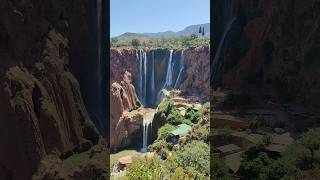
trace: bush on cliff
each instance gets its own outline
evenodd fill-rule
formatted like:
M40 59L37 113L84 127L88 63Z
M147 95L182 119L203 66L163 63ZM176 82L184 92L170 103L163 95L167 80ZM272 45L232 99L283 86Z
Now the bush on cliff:
M194 111L192 108L188 108L186 111L186 113L185 118L191 120L191 122L195 124L198 123L198 122L202 116L198 111Z
M173 109L168 115L166 119L167 122L173 125L178 125L182 123L184 119L182 116L177 110Z
M160 128L158 130L158 135L157 140L162 140L160 139L165 140L170 136L171 131L175 130L175 127L170 124L166 123L168 124L166 124Z
M185 146L180 150L175 152L174 155L179 166L183 167L185 169L192 168L196 171L202 174L209 176L210 172L210 153L209 149L210 149L209 145L201 141L193 141Z

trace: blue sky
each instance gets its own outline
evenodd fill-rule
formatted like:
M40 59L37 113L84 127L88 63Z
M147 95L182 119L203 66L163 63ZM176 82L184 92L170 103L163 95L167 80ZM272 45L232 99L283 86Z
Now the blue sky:
M187 26L196 24L209 23L210 21L210 0L111 0L110 3L111 6L110 11L110 29L111 37L116 36L122 34L126 32L141 33L150 32L161 32L169 30L176 31L182 30Z

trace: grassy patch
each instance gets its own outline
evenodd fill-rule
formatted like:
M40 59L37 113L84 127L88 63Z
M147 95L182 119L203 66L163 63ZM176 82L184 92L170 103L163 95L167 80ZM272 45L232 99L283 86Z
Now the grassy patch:
M77 154L71 156L65 160L64 160L62 165L64 169L65 168L73 168L78 166L83 162L89 159L89 156L88 152L85 152Z
M135 156L140 155L141 153L135 150L124 150L117 153L111 154L110 155L110 166L112 166L116 163L119 158L130 155Z

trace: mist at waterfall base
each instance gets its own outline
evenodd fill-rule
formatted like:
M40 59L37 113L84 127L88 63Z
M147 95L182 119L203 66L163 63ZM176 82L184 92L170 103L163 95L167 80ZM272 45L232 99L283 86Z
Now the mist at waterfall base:
M137 50L136 53L137 61L139 61L139 69L138 76L137 80L135 84L137 92L137 95L142 105L147 108L156 108L158 104L164 96L160 93L162 89L171 89L176 88L180 85L182 77L185 72L184 51L178 52L176 51L180 57L174 61L173 59L175 51L170 49L168 58L164 57L166 65L161 70L160 64L161 58L155 58L158 54L158 52L153 50L149 51ZM156 109L144 114L142 126L143 132L143 141L142 145L141 152L147 152L148 140L148 135L152 129L152 123L155 112L156 114ZM165 77L157 77L162 74ZM165 75L160 72L166 72Z

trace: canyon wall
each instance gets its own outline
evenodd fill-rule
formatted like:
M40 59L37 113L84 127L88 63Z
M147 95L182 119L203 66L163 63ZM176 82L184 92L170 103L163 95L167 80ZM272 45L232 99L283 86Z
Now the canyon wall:
M221 38L227 27L223 24L230 14L236 18L223 43L223 47L219 58L222 62L219 83L215 82L213 84L221 87L239 90L262 92L272 95L271 99L286 103L295 103L302 104L316 111L320 109L320 83L319 79L320 57L319 49L320 29L319 25L320 21L320 1L281 0L283 1L271 0L226 0L219 0L215 2L216 14L213 20L216 24L213 29L215 40L214 51L217 50L221 42Z
M110 113L110 136L111 134L110 144L111 150L115 151L119 148L122 148L134 142L140 144L139 140L142 139L142 126L143 116L148 110L140 107L157 107L159 100L160 90L164 88L176 88L180 89L185 93L196 93L203 96L209 97L209 71L210 55L209 48L200 47L195 49L188 49L183 51L179 50L172 51L165 49L149 49L139 50L132 48L112 48L110 51L111 76L110 101L111 106ZM172 69L170 85L168 85L168 70L170 55L171 57Z
M89 88L84 86L80 86L76 78L80 79L80 84L83 85L86 77L92 80L96 77L87 71L83 73L79 70L96 62L89 44L95 44L87 38L97 30L88 26L97 18L94 14L96 5L93 1L84 0L70 1L52 1L38 2L27 0L25 1L0 1L0 113L0 179L9 180L31 179L32 174L37 170L39 163L49 155L53 155L58 158L64 159L76 152L81 152L87 150L93 145L97 144L100 136L86 108L90 99L89 93L85 94L86 103L82 99L81 88ZM95 72L94 68L89 71ZM76 77L72 73L76 72Z
M128 49L111 49L110 52L110 149L115 152L119 147L123 147L127 145L132 137L132 135L139 131L142 119L142 116L137 114L135 116L131 116L129 112L136 109L140 107L141 105L136 95L135 89L132 83L132 74L136 75L138 70L138 66L135 51Z

